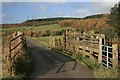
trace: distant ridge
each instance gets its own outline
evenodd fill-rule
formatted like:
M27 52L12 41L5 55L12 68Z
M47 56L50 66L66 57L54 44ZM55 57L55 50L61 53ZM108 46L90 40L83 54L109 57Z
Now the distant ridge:
M37 21L35 22L44 21L54 21L58 20L56 21L67 19L77 19L78 20L82 18L78 18L66 17L55 17L53 18L45 18L37 19L33 19L25 21L26 22L30 22Z
M97 15L92 15L81 18L67 17L59 17L47 18L35 19L27 20L21 23L9 24L2 24L3 29L5 27L16 27L29 26L39 26L53 24L57 24L59 21L64 20L75 20L88 19L98 18L107 17L105 16L109 14L95 14Z

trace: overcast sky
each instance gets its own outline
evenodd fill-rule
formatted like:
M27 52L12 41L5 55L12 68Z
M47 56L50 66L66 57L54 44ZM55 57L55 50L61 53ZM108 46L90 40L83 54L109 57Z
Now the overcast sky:
M24 21L28 19L37 18L55 17L84 17L89 15L105 13L109 13L111 8L111 7L115 6L113 5L119 1L120 0L100 0L102 1L94 0L73 0L75 1L71 0L67 1L68 0L49 0L49 3L48 0L4 0L4 2L2 2L2 12L0 14L0 18L2 18L2 23L19 23ZM21 2L22 1L24 2Z

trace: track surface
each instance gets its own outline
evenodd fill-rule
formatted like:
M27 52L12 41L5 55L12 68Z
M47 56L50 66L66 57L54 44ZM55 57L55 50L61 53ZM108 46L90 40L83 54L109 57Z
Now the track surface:
M35 59L35 68L33 72L29 77L30 78L94 78L94 74L93 73L89 68L82 64L81 64L70 58L69 58L66 56L62 54L49 50L47 48L40 46L38 42L35 40L33 40L29 38L27 38L27 44L29 49L31 50L33 58Z

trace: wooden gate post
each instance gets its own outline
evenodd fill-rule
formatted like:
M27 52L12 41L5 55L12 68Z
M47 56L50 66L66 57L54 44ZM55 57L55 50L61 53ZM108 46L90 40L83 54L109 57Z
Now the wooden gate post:
M9 43L9 48L8 61L9 69L7 70L11 73L9 74L12 75L12 68L11 55L11 40Z
M100 36L99 43L99 53L98 58L98 62L101 63L102 59L102 38Z
M54 38L53 36L53 41L52 45L54 46L51 47L55 48L56 46L55 36Z
M99 40L99 49L98 62L101 63L102 61L102 48L104 44L105 46L105 35L103 34L101 34Z
M63 35L63 49L66 50L66 32L64 32Z
M24 40L23 42L24 38L23 40L23 34L20 38L20 40L22 43L21 42L21 47L19 48L22 48L24 44Z
M50 38L50 49L52 49L53 45L53 38L51 33Z
M119 67L118 66L118 43L114 43L113 45L112 43L112 48L113 50L112 49L113 53L113 68ZM119 39L114 39L114 42L117 42L118 40Z

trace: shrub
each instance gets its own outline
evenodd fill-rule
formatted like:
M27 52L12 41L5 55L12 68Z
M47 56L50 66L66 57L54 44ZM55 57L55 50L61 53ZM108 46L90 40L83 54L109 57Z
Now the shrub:
M50 36L50 31L48 29L46 32L46 36Z
M4 32L2 32L2 36L7 36L8 35L6 31Z
M74 20L63 20L58 23L61 27L72 27Z
M39 36L42 37L44 37L48 34L46 33L48 32L42 31Z

